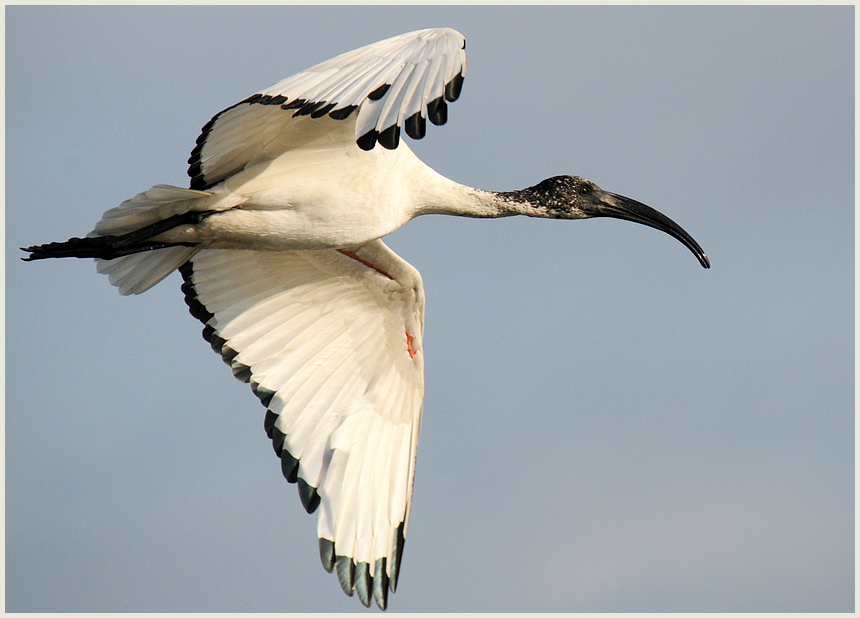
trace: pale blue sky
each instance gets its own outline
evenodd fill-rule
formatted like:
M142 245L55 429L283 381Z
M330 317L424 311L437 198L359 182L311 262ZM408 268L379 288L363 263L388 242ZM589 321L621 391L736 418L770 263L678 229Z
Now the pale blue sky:
M447 7L6 8L6 607L10 611L361 611L318 562L315 518L305 514L263 431L263 408L211 351L183 303L176 274L140 297L122 298L88 261L21 263L17 247L84 235L105 210L158 182L187 186L186 160L201 126L219 110L288 75L350 49L410 30L449 25L466 35L469 67L461 97L449 110L449 123L411 146L426 163L458 182L498 191L520 188L557 174L574 173L661 210L693 234L714 265L706 272L680 243L657 231L621 221L471 220L431 216L412 221L386 241L423 273L427 297L425 406L412 515L394 611L854 611L854 7L606 7Z

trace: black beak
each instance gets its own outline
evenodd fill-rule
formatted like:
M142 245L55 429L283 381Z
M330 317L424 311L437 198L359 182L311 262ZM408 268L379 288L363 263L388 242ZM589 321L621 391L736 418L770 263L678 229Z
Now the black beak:
M605 192L600 203L591 205L587 208L586 213L589 217L609 217L632 221L663 231L683 243L698 259L704 268L710 268L710 263L708 257L695 240L675 222L656 210L635 200L616 194Z

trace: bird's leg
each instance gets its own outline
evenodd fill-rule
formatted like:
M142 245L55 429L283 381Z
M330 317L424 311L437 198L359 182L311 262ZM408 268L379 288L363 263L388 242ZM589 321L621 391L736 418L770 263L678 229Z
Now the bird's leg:
M110 235L80 238L74 237L64 242L55 242L27 247L21 249L31 254L21 260L28 261L51 258L62 258L66 257L112 259L136 253L174 246L193 246L194 243L170 243L146 241L180 225L196 224L216 211L191 212L175 215L123 235Z

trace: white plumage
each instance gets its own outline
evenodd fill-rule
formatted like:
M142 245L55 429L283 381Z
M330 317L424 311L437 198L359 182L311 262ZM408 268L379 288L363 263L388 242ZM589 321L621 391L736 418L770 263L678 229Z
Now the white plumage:
M420 344L423 327L423 291L419 274L379 242L375 241L348 255L333 250L288 252L217 250L201 251L185 271L188 299L212 315L204 321L237 373L248 372L256 393L267 402L267 428L282 459L285 477L300 481L303 502L310 511L319 502L318 538L333 542L334 553L371 566L380 581L375 593L381 606L385 606L384 579L397 576L393 556L399 534L405 537L423 394L423 358ZM366 266L361 260L371 262L388 274ZM370 588L365 580L356 584Z
M266 406L265 426L288 481L297 483L301 500L308 512L317 511L321 560L328 571L335 570L345 593L386 608L388 590L395 591L408 523L423 398L423 353L424 295L420 274L378 240L416 216L435 213L475 217L528 216L567 219L607 216L631 220L665 231L685 244L707 269L709 261L697 243L672 220L637 201L604 191L581 177L559 176L520 191L497 193L461 186L425 166L401 140L401 131L418 140L425 135L426 123L445 124L448 103L457 100L466 71L465 40L458 32L445 28L409 33L349 52L290 77L217 114L204 126L189 160L190 189L159 184L106 212L88 238L31 247L29 260L51 257L92 257L122 294L142 293L179 268L190 312L204 323L204 337Z

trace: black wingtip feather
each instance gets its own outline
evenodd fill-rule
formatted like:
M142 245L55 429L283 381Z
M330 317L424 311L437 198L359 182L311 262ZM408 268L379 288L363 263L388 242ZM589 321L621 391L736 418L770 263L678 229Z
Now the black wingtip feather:
M280 106L283 110L296 109L300 108L305 105L306 101L307 100L299 98Z
M200 160L198 155L188 168L187 175L192 178L190 188L196 190L203 190L201 187L205 186L205 182L202 176L202 169Z
M347 118L357 109L357 105L350 105L343 108L335 110L329 113L329 117L336 120L343 120Z
M299 493L302 504L308 513L311 514L316 510L320 503L320 498L315 488L310 485L302 478L297 478L297 484Z
M193 176L189 186L190 189L194 190L198 190L202 191L208 189L211 185L207 183L200 172L200 168L198 164L196 173L189 168L188 176Z
M278 415L271 411L267 409L264 421L264 429L269 439L272 439L272 432L276 422L278 418Z
M252 391L258 398L263 406L268 408L271 401L274 396L275 392L261 386L252 380L251 385ZM271 411L267 410L267 420L269 414L274 414ZM275 415L276 419L277 415Z
M320 538L319 543L320 558L324 569L330 573L333 571L335 564L335 557L334 544L331 540Z
M373 149L377 141L378 136L378 132L373 128L372 130L359 137L356 141L357 145L363 150L368 151Z
M261 104L272 105L281 105L287 101L287 97L280 95L271 96L267 95L268 96L263 98L266 99L260 101Z
M221 113L220 113L210 119L201 129L200 135L196 139L195 143L198 145L202 145L206 140L208 136L209 131L211 130Z
M220 338L224 343L222 344L220 349L221 351L222 360L228 365L232 366L233 359L238 355L238 351L235 350L226 344L226 340Z
M337 556L335 560L335 566L339 582L344 592L349 596L353 596L355 577L355 566L352 558L345 556Z
M456 75L445 87L445 99L449 102L455 102L459 97L461 92L463 81L463 77L462 72Z
M390 87L390 84L383 84L367 95L367 98L374 101L381 99L383 97Z
M184 299L189 309L189 313L195 318L206 324L206 323L215 316L207 310L197 298L197 294L193 282L193 266L191 261L187 261L178 269L183 278L183 283L180 288L184 295ZM203 335L206 340L211 343L211 338L214 334L214 329L207 325L203 331ZM220 353L220 347L217 351ZM206 329L210 329L208 333Z
M226 340L215 334L215 328L208 324L202 330L204 338L209 342L212 349L218 354L222 354L224 346L226 345Z
M389 583L386 571L386 558L379 558L375 564L375 572L373 578L373 596L379 608L384 611L387 607L387 599Z
M295 458L286 450L282 450L280 455L281 459L281 470L284 477L289 483L296 483L298 479L299 461Z
M284 433L275 425L272 429L272 442L273 448L276 454L281 458L284 442L286 437Z
M403 532L404 525L401 523L396 532L394 545L392 549L392 557L391 574L389 582L390 591L395 593L399 577L403 548L405 542L405 538Z
M407 118L405 124L405 130L408 136L416 140L421 139L426 135L426 121L419 111L416 113Z
M231 364L231 366L234 377L244 383L250 382L252 375L252 371L250 367L239 362L233 361Z
M369 564L365 562L359 562L355 570L355 589L362 604L366 607L370 607L373 583L372 576L370 575Z
M194 161L199 161L199 156L201 152L203 147L203 143L198 143L192 150L188 159L186 163L192 164L196 162Z
M208 343L212 344L212 340L215 335L215 331L214 327L209 324L205 324L205 325L201 332L203 339ZM219 355L221 351L220 347L216 351Z
M443 97L441 96L429 102L427 108L429 121L437 126L444 125L447 121L447 105Z
M304 105L300 108L293 114L293 118L300 116L308 115L312 114L321 108L325 107L327 103L325 101L313 102L313 101Z
M377 140L381 146L389 150L393 150L398 146L400 139L400 127L395 124L379 133Z
M312 119L316 119L321 117L327 114L335 107L336 103L330 103L319 109L318 109L310 114Z

